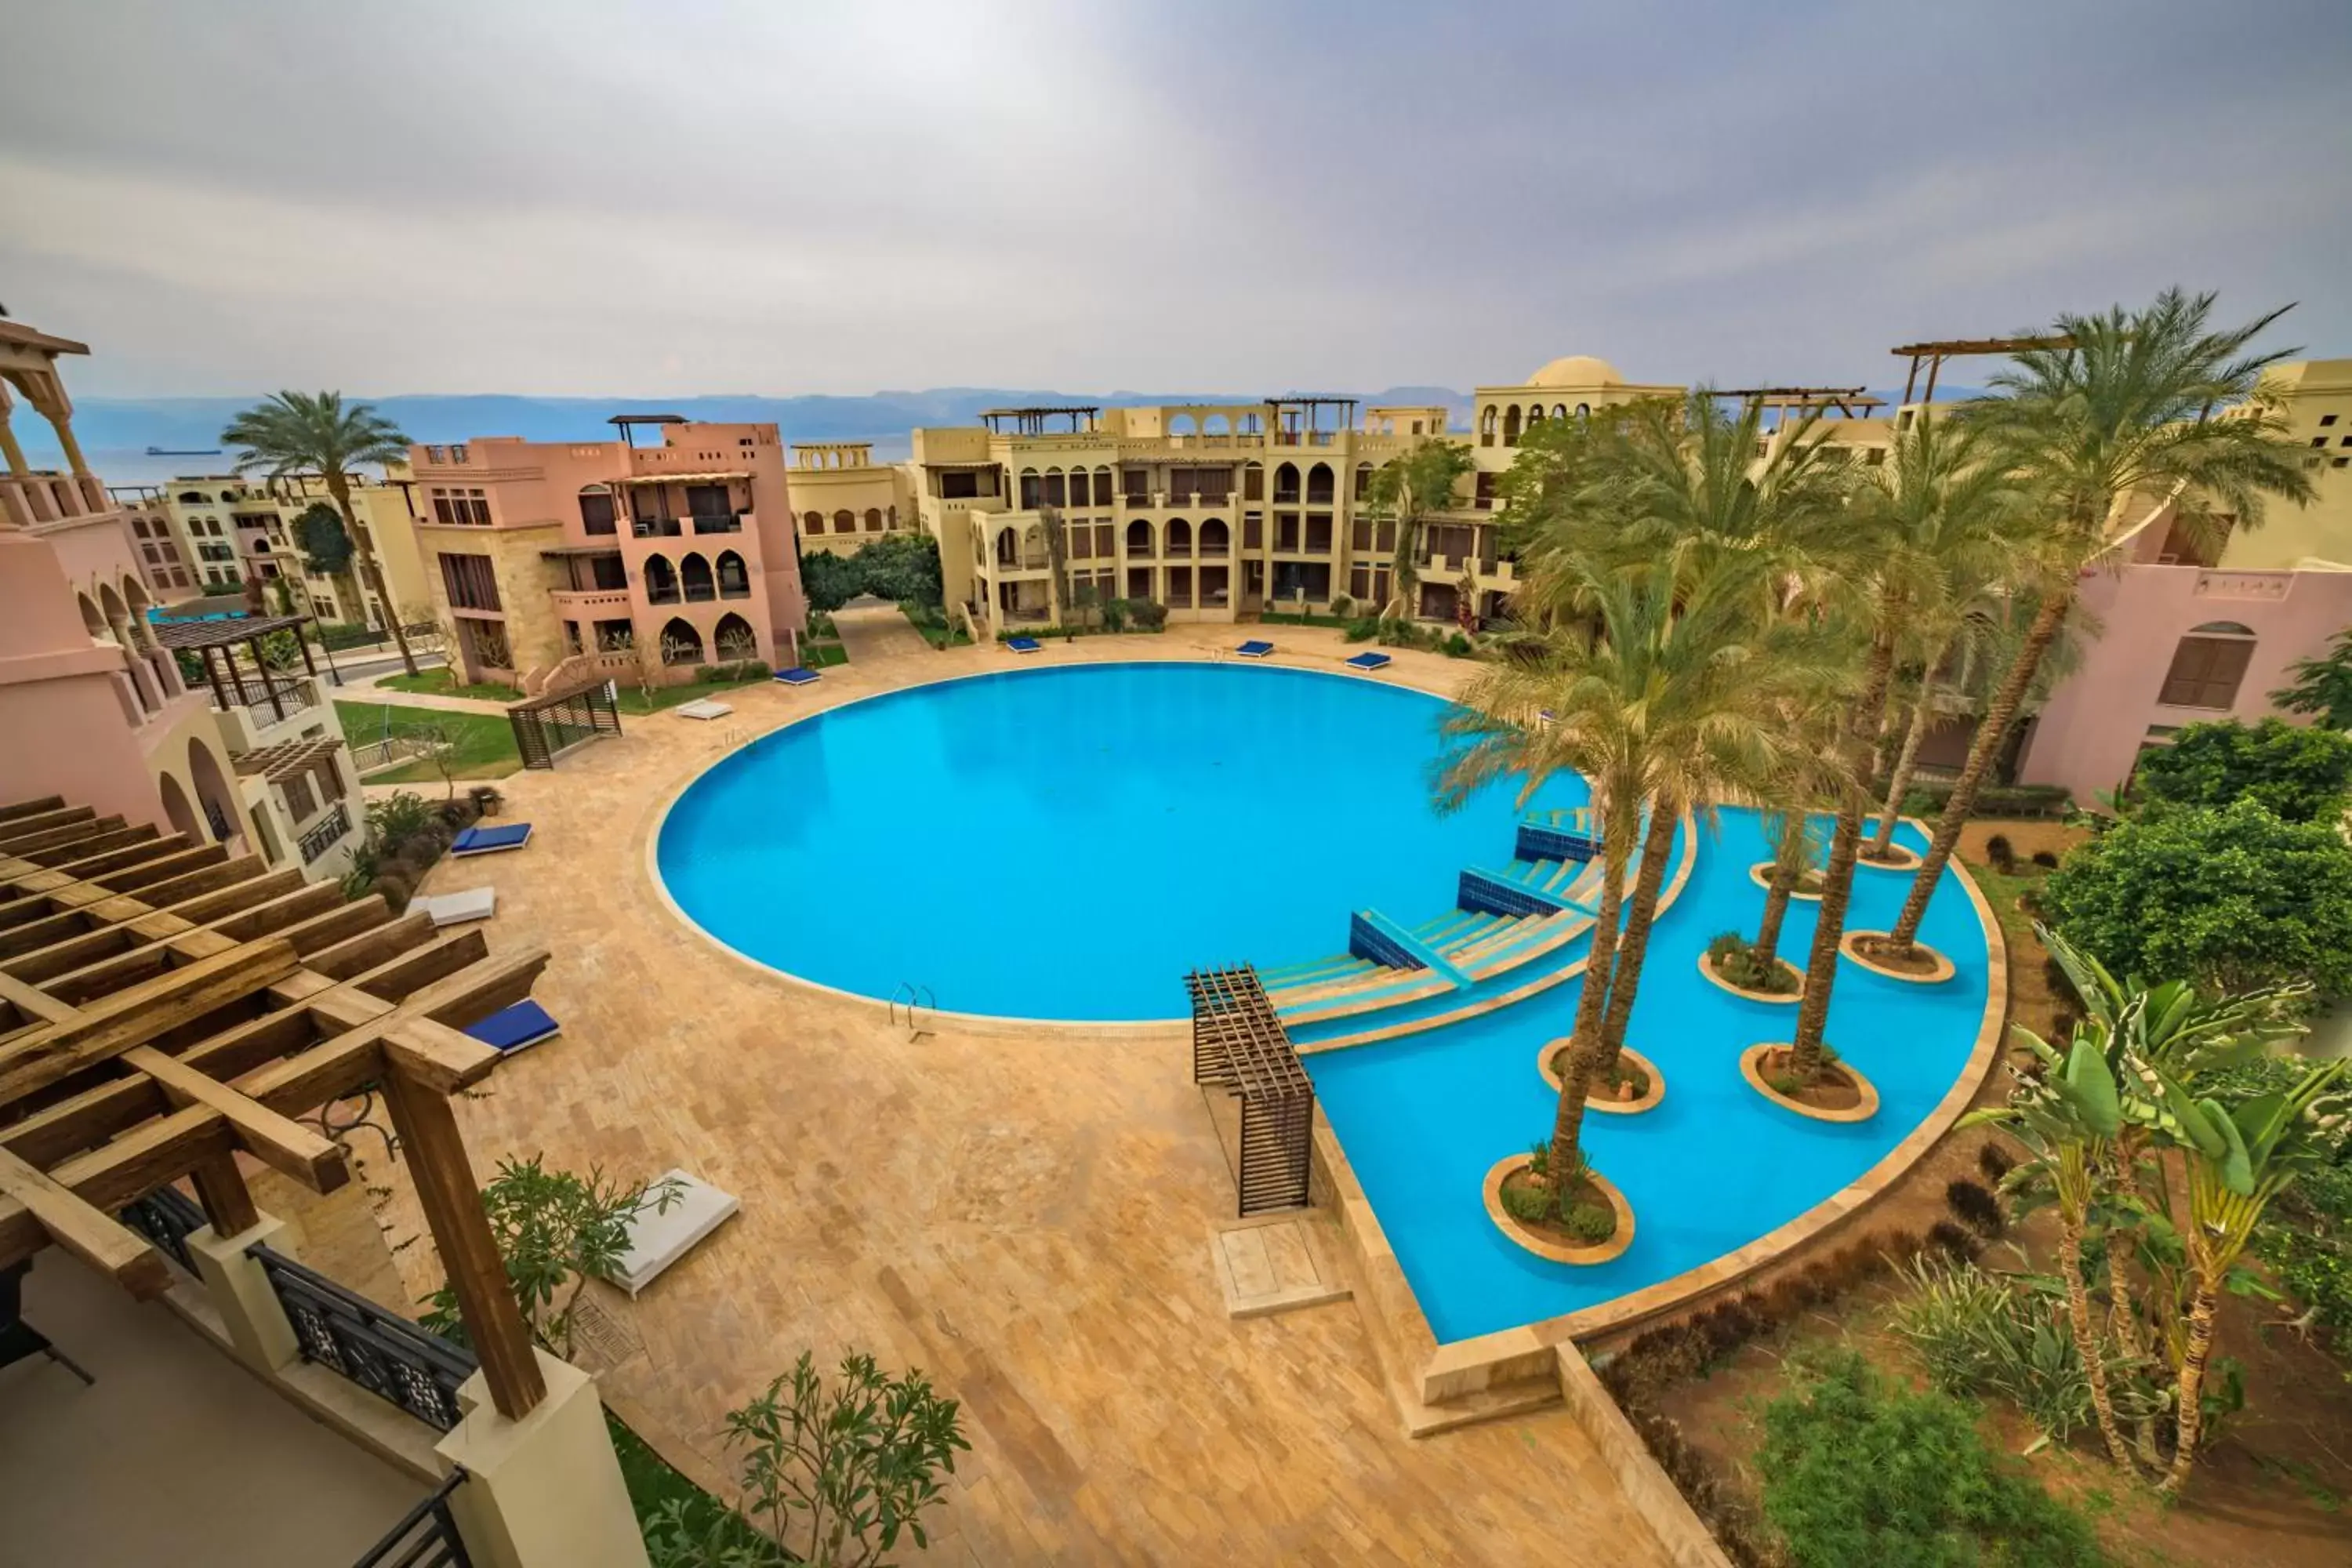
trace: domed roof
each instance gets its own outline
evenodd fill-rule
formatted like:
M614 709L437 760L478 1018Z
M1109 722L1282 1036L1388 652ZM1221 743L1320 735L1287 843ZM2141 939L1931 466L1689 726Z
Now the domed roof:
M1624 384L1622 375L1606 361L1592 356L1570 355L1553 360L1538 370L1529 377L1527 384L1540 386L1587 386Z

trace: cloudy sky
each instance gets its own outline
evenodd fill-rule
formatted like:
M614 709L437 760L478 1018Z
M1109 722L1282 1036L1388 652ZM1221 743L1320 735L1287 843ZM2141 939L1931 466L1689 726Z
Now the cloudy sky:
M1973 0L1962 5L1733 3L1232 4L544 0L360 5L295 0L21 0L8 6L0 103L0 300L16 318L92 343L73 384L85 396L234 393L294 384L374 393L786 394L952 385L1248 390L1510 382L1559 353L1602 354L1639 380L1886 382L1896 342L2010 330L2181 283L2220 289L2232 314L2297 300L2288 341L2352 355L2352 4L2345 0Z

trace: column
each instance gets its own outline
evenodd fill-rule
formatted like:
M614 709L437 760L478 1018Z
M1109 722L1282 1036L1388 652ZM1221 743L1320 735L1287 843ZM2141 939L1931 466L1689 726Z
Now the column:
M476 1568L647 1568L648 1560L593 1381L587 1373L545 1352L533 1350L546 1395L518 1419L502 1415L489 1401L490 1388L480 1372L461 1386L457 1396L469 1414L436 1446L436 1452L450 1468L464 1468L468 1479L450 1498L451 1510Z
M296 1256L299 1238L289 1221L259 1212L253 1224L226 1236L209 1226L192 1233L187 1242L198 1275L240 1361L260 1375L270 1378L299 1359L299 1340L261 1266L247 1255L250 1247L260 1243L287 1257Z
M29 473L29 465L9 423L9 417L12 403L5 381L0 381L0 457L5 457L9 474L20 477Z

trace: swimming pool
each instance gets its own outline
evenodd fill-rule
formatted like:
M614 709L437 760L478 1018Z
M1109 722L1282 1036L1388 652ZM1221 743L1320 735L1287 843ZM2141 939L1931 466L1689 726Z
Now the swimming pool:
M1581 980L1477 1019L1401 1038L1306 1057L1324 1110L1439 1342L1451 1342L1569 1313L1675 1277L1748 1244L1836 1194L1884 1156L1932 1111L1968 1061L1983 1018L1990 974L1986 935L1966 890L1948 869L1930 903L1921 938L1956 961L1958 974L1939 986L1889 980L1841 959L1827 1037L1879 1089L1882 1109L1866 1122L1839 1125L1799 1118L1746 1087L1737 1061L1748 1045L1790 1037L1796 1007L1744 1001L1705 982L1695 966L1711 936L1735 927L1752 934L1764 895L1747 869L1769 855L1756 813L1723 810L1713 831L1701 827L1691 880L1655 926L1627 1043L1656 1062L1668 1084L1662 1105L1639 1116L1589 1115L1583 1132L1593 1163L1622 1190L1637 1216L1635 1241L1621 1258L1600 1267L1557 1264L1533 1256L1502 1235L1485 1214L1481 1181L1492 1163L1548 1135L1557 1098L1536 1068L1541 1045L1570 1031ZM1884 930L1891 924L1912 882L1909 876L1858 869L1847 928ZM1792 900L1780 950L1801 964L1810 948L1817 905ZM1898 837L1918 850L1925 839L1906 826Z
M1460 812L1441 817L1429 805L1429 772L1445 702L1374 679L1276 668L1173 661L1025 668L935 683L843 705L773 732L719 762L683 792L660 827L655 854L660 877L679 910L719 942L792 975L875 999L919 984L948 1012L1056 1020L1130 1021L1182 1016L1186 971L1227 961L1277 964L1345 951L1349 912L1369 907L1408 922L1453 908L1460 869L1509 860L1518 809L1507 789L1489 790ZM1533 805L1555 809L1586 801L1580 779L1551 782Z

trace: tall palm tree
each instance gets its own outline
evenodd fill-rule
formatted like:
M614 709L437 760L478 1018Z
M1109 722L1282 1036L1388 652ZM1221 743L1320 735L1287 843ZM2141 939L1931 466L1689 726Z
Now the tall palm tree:
M1832 791L1837 807L1792 1050L1791 1070L1803 1080L1817 1077L1828 1060L1824 1034L1836 969L1891 676L1898 649L1917 639L1918 628L1947 620L1956 596L1990 576L2011 543L2016 486L2013 471L1987 450L1978 435L1923 414L1896 437L1887 461L1868 471L1847 512L1835 571L1864 651L1855 700L1848 710Z
M1675 827L1684 813L1724 795L1768 793L1801 748L1775 714L1786 695L1827 678L1788 621L1759 615L1754 564L1726 560L1701 575L1678 575L1666 559L1642 572L1589 559L1549 563L1552 582L1577 591L1560 600L1547 629L1516 644L1514 657L1475 676L1444 728L1449 744L1435 771L1438 804L1454 808L1498 778L1517 778L1523 804L1555 773L1572 769L1589 780L1601 831L1604 879L1547 1164L1558 1183L1581 1169L1580 1126L1590 1087L1613 1072L1634 1002ZM1635 871L1629 909L1622 898L1628 868Z
M308 394L285 390L238 414L221 433L224 443L239 448L234 467L240 475L260 472L274 479L312 474L322 480L341 514L364 576L382 605L406 671L413 676L417 670L394 600L387 589L373 541L361 526L352 505L352 469L358 465L382 465L405 459L408 438L366 404L345 405L340 392Z
M2081 574L2110 549L2109 531L2136 497L2155 506L2168 501L2189 520L2231 516L2238 527L2256 527L2273 497L2307 503L2313 488L2263 371L2298 350L2252 353L2247 346L2284 312L2274 310L2232 329L2210 326L2215 294L2189 295L2173 288L2142 310L2058 317L2051 331L2063 345L2021 351L1990 380L1997 395L1968 405L1965 413L2040 489L2044 510L2025 581L2037 604L2018 658L1987 705L1967 759L1891 937L1895 947L1910 949L1936 885L2029 690L2074 604Z
M1418 529L1424 516L1450 507L1455 482L1474 466L1469 452L1449 441L1426 440L1390 460L1372 475L1367 508L1376 517L1393 523L1396 531L1390 598L1375 611L1381 619L1412 619L1418 611Z

